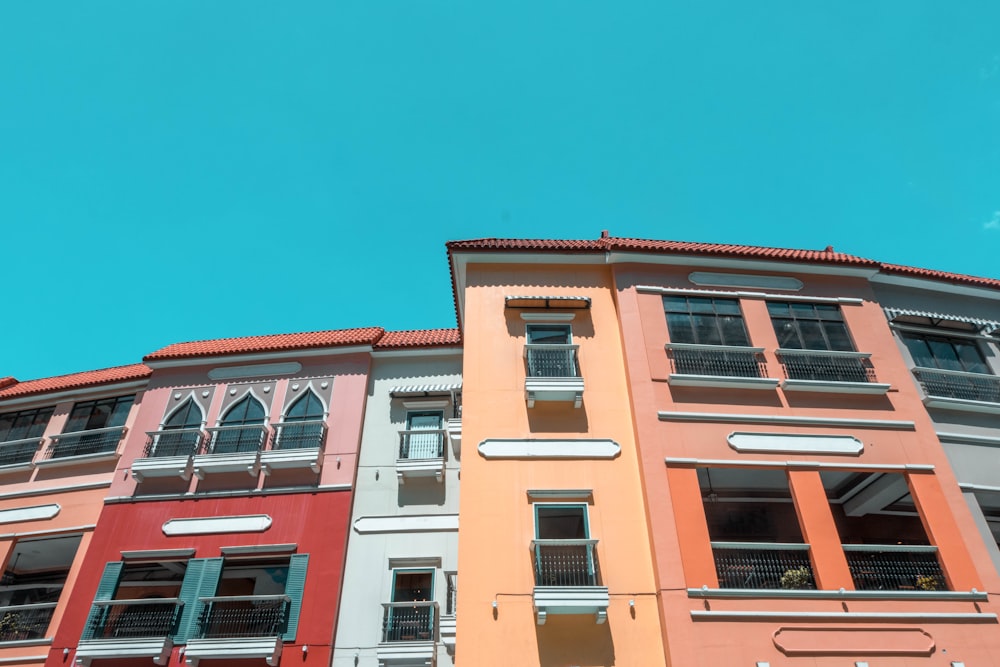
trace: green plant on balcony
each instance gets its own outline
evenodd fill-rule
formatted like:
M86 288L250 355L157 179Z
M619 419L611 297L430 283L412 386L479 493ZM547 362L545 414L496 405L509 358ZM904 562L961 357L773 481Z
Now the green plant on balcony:
M927 575L918 575L915 582L915 586L918 590L927 591L933 591L938 590L938 582L935 577Z
M782 589L791 590L808 588L811 574L809 568L805 566L786 570L782 575L779 582Z
M0 641L13 641L26 639L30 638L32 629L29 624L23 622L20 613L12 612L6 612L0 620Z

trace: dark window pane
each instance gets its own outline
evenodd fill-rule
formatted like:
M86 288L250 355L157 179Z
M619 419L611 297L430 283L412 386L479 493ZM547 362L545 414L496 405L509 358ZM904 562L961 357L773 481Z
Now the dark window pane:
M529 343L540 344L568 344L570 341L570 328L567 326L536 326L532 325L527 328L527 338Z
M939 368L958 371L964 370L962 365L953 347L947 340L932 338L927 341Z
M797 323L801 337L803 348L809 350L824 350L828 349L827 343L821 327L818 322L803 320L799 320Z
M308 391L305 395L298 399L289 409L285 417L285 421L302 421L318 419L322 419L324 415L324 410L321 401L312 391Z
M773 317L789 317L790 315L789 305L787 303L777 302L767 302L768 313Z
M197 428L201 426L201 412L192 399L188 399L186 403L169 417L164 426L165 429L174 429Z
M112 407L105 426L108 427L123 426L126 422L129 411L134 401L134 397L128 397L117 400Z
M839 306L828 304L816 304L815 307L817 317L822 320L841 321L843 320L842 314Z
M955 345L959 357L962 362L964 369L969 372L984 373L990 373L988 367L983 360L975 343L964 341L955 341Z
M686 314L667 313L667 318L668 330L671 342L680 343L695 343L696 341L691 324L691 317Z
M794 302L789 305L793 317L797 319L818 319L816 313L814 304L802 303L796 303Z
M715 316L703 316L697 315L693 317L692 315L696 341L701 344L716 345L722 343L721 337L716 325Z
M664 310L667 312L675 312L686 313L688 312L687 299L686 297L674 296L663 296Z
M225 416L222 421L222 426L253 424L262 423L264 419L264 408L262 404L247 394L246 397L233 406Z
M843 323L828 321L823 323L823 328L827 336L829 343L829 349L839 351L853 351L854 348L846 327Z
M722 317L719 322L723 338L723 344L737 346L749 346L750 342L742 318L736 317Z
M716 308L716 312L721 315L730 315L741 316L741 313L738 300L729 299L715 299Z
M537 511L537 531L539 539L588 539L583 508L573 507L548 507L538 506Z
M712 299L699 297L689 297L689 301L690 311L693 313L713 313L714 311Z
M933 355L925 339L920 337L909 335L903 336L903 341L909 351L915 366L932 368L936 367Z
M780 348L795 349L802 349L802 344L794 322L790 320L776 319L773 323L778 342Z

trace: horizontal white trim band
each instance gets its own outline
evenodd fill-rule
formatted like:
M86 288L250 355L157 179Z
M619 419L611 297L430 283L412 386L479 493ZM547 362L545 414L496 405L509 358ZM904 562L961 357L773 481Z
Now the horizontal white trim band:
M915 422L907 420L888 420L824 417L811 417L726 413L689 412L683 411L658 411L658 418L663 421L715 422L813 426L832 426L898 430L915 430Z
M865 464L860 462L854 463L833 463L813 461L782 461L710 459L687 458L681 457L665 457L665 465L679 467L728 467L751 468L776 468L785 467L801 469L834 469L858 471L892 471L931 472L936 468L929 464Z
M459 526L459 516L454 514L416 516L408 515L403 516L361 517L355 520L353 528L358 534L375 533L438 532L457 531Z
M727 599L731 598L816 599L874 600L947 600L984 601L988 600L988 593L976 590L968 591L934 591L850 590L843 590L749 589L715 589L704 587L686 589L690 598Z
M251 362L301 358L306 357L328 356L372 352L372 345L353 345L355 346L313 348L303 349L292 349L266 353L221 355L200 357L187 357L180 359L158 360L144 361L145 365L153 369L192 366L199 366L225 364L244 364Z
M684 288L661 287L646 285L637 285L636 290L641 292L680 295L689 294L695 296L718 296L754 299L771 299L785 301L821 303L830 303L846 305L863 305L863 299L851 297L813 297L802 295L779 294L763 292L736 290L712 290Z
M186 492L143 496L114 496L105 498L105 504L148 502L154 502L166 500L187 500L214 497L242 497L276 495L303 494L313 494L321 492L330 492L349 491L353 488L351 484L337 484L315 487L284 487L269 489L254 489L231 491L199 491L192 494Z
M0 534L0 540L12 539L28 537L68 534L91 532L96 528L96 523L76 526L66 527L55 527L45 530L5 533Z
M691 617L695 620L749 620L753 619L766 620L788 619L795 620L802 619L832 621L880 621L889 622L920 621L939 622L962 621L997 622L998 616L994 613L960 613L892 612L816 612L789 610L785 611L713 611L691 610Z
M1000 437L994 437L945 432L937 431L937 437L943 442L965 443L972 444L978 444L1000 446Z

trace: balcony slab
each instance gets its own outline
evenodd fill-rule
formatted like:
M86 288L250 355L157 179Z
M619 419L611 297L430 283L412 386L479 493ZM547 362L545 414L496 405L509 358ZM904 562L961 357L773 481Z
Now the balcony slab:
M379 667L433 667L436 658L435 641L405 641L379 644L376 650Z
M525 396L528 408L532 408L537 401L573 402L575 408L582 408L582 396L584 389L584 378L574 377L559 378L555 377L527 377L525 381Z
M609 592L607 587L601 586L535 586L533 590L533 599L536 615L536 621L538 625L544 625L548 614L564 614L569 615L594 614L596 624L607 622L607 608L609 604Z
M668 381L669 386L745 389L758 390L775 390L781 382L778 378L761 378L726 376L719 376L684 374L669 374Z
M260 462L261 468L266 475L272 470L285 469L308 468L318 475L322 465L322 450L317 447L309 448L277 450L268 450L260 453Z
M406 478L434 477L439 482L443 482L443 473L445 468L444 459L440 457L435 458L419 459L397 459L396 464L396 470L398 479L400 484L404 484Z
M131 473L133 478L140 483L147 477L171 477L178 476L185 480L190 480L193 471L191 457L185 456L142 458L134 460L131 466Z
M156 665L167 665L173 646L173 642L169 636L154 637L115 639L81 640L76 650L76 664L86 667L95 659L134 658L151 658Z
M246 472L252 476L257 476L260 470L259 453L255 451L251 453L217 454L209 454L197 455L193 457L193 470L198 479L203 479L206 474L211 473L236 472Z
M813 380L786 379L780 385L785 392L791 391L872 395L885 395L892 385L884 383Z
M200 660L209 659L233 659L264 658L267 664L272 667L276 667L279 663L283 645L281 636L269 636L265 637L251 637L196 639L188 640L185 652L185 662L192 667L196 667Z

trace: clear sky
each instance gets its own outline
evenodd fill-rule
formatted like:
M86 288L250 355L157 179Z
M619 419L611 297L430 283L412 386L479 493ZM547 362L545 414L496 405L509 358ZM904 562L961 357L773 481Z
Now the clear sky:
M455 326L444 241L487 236L597 238L603 228L617 236L835 249L879 260L1000 278L1000 2L991 0L684 2L672 1L508 0L490 3L449 0L197 0L0 2L0 217L4 283L0 374L26 379L131 363L163 345L186 340L374 325L397 329Z

